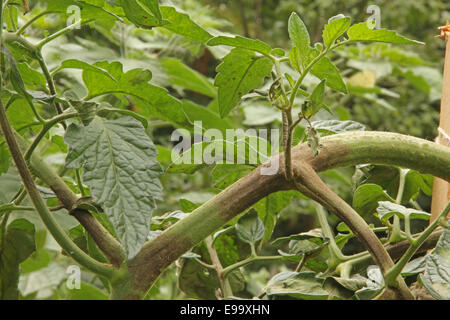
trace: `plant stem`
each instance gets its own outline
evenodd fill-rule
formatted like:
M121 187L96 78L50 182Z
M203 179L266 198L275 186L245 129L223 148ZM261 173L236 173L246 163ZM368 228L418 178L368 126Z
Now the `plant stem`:
M69 32L74 29L74 27L83 25L91 22L95 20L93 19L89 19L91 20L83 21L79 21L62 29L47 37L40 41L36 46L39 50L46 44L62 35L63 35Z
M388 271L385 276L386 283L392 283L396 277L400 274L404 267L409 261L420 247L421 247L423 243L430 235L439 225L439 219L445 218L450 211L450 201L444 209L438 217L438 218L433 221L419 236L411 245L406 252L396 264L393 268Z
M45 122L43 127L37 136L27 150L24 156L26 161L28 162L32 154L40 142L45 136L48 131L57 123L62 122L66 119L73 118L79 115L76 111L71 113L64 113L56 116L49 120Z
M249 258L245 259L227 267L223 269L223 273L225 277L231 272L250 263L257 261L268 261L281 260L284 258L281 256L250 256Z
M35 16L28 21L21 27L17 30L16 35L19 36L33 23L40 18L45 15L53 13L57 13L55 12L49 11L45 11Z
M295 272L300 272L306 262L308 258L306 254L304 254L301 260L297 266L295 270Z
M304 79L309 72L317 62L329 52L329 49L326 49L320 53L317 57L313 59L303 71L300 76L298 80L297 80L291 93L290 100L290 106L293 106L296 95L299 88Z
M329 267L333 268L342 261L346 261L346 257L342 253L340 249L335 242L334 235L328 223L327 217L325 211L321 205L315 202L315 207L317 216L321 227L323 236L329 239L328 247L330 256L329 261Z
M400 220L399 216L395 215L394 214L393 221L392 231L389 238L389 242L392 243L398 242L402 240L403 240L402 232L401 231ZM399 184L397 194L395 201L395 203L400 204L402 200L405 186L405 180L408 170L403 169L399 168ZM405 229L406 227L406 223L407 221L405 219Z
M81 178L80 171L82 169L76 169L75 171L77 183L79 189L82 196L82 197L86 196L86 193L83 186Z
M230 283L229 282L226 278L223 267L218 256L216 251L213 245L213 242L212 237L206 237L205 241L207 248L209 254L213 265L216 271L218 277L222 292L223 298L226 298L232 296L233 294Z
M283 146L285 157L285 172L286 180L290 181L293 179L292 166L292 155L291 157L292 151L291 152L292 144L292 131L293 133L292 124L293 123L291 109L281 111L283 114Z
M38 48L36 53L36 57L39 63L45 77L51 94L55 96L57 95L56 88L52 77L45 62L41 53L40 48ZM61 106L58 102L54 101L54 105L56 113L58 114L62 114L63 110ZM66 125L63 121L62 124L65 130L66 129Z

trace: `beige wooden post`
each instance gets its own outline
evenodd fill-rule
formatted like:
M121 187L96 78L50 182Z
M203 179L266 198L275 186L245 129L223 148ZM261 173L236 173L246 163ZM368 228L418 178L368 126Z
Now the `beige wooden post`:
M438 37L443 37L446 43L446 49L444 65L443 77L442 96L441 101L440 120L438 132L438 136L436 140L437 143L450 147L450 137L449 139L450 131L450 26L448 20L445 26L439 28L441 33ZM450 183L444 180L438 178L434 178L431 209L431 221L433 221L441 212L450 200Z

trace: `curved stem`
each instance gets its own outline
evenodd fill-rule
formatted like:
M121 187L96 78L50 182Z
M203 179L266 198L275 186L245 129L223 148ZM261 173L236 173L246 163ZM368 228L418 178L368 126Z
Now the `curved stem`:
M91 19L89 20L83 21L79 21L62 29L47 37L40 41L36 46L39 50L46 44L62 35L63 35L71 31L76 27L92 22L95 19Z
M56 12L49 11L45 11L35 16L28 21L21 27L17 30L16 35L20 35L32 24L37 20L43 16L49 14L54 13Z
M36 57L39 63L45 77L51 94L55 96L57 95L56 88L52 77L45 62L41 53L40 48L38 48L36 52ZM54 101L54 105L56 113L58 114L62 114L63 110L61 106L58 102ZM62 124L65 130L66 129L66 125L63 121Z
M213 242L212 237L206 237L205 241L210 258L213 266L216 271L219 281L222 292L223 298L226 298L232 296L233 294L231 286L229 282L226 278L226 273L225 275L224 270L217 253L213 245Z
M28 162L32 154L40 142L45 136L47 133L53 126L54 125L67 119L76 117L78 114L77 112L73 112L71 113L67 113L58 115L46 121L42 129L36 137L25 153L24 157L27 162Z
M224 276L226 276L231 272L239 268L256 261L267 261L280 260L284 258L281 256L250 256L249 258L245 259L227 267L223 269Z
M114 268L103 264L97 261L88 255L77 246L68 236L57 222L45 204L34 182L31 174L14 136L13 130L7 118L6 112L0 100L0 124L6 141L12 156L23 182L25 188L36 210L39 214L43 222L49 231L58 243L71 257L89 270L99 274L108 278L112 276L114 272Z
M334 235L329 225L325 210L323 208L319 203L315 203L315 207L317 216L321 227L323 236L329 239L329 243L328 245L330 257L330 262L329 260L330 267L333 267L340 262L346 260L346 257L342 253L340 249L335 242Z
M75 172L77 184L80 191L82 197L86 196L86 193L83 186L81 177L80 173L81 169L76 169Z

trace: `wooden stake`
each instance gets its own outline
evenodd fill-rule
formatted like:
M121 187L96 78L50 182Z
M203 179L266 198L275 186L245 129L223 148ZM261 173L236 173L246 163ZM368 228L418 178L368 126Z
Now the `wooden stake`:
M438 132L438 136L436 140L437 143L450 147L450 137L449 139L450 131L450 23L447 21L446 25L438 28L441 34L437 37L444 37L446 44L446 49L444 65L442 93L441 103L440 120ZM432 198L431 211L431 221L433 221L442 211L450 200L450 183L444 180L437 178L434 179Z

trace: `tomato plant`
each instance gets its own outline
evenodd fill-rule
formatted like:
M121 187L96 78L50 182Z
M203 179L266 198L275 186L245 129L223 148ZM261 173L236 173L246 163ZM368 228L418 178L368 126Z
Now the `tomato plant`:
M366 125L350 119L346 103L350 98L377 105L387 118L394 108L387 100L402 98L395 91L375 85L377 73L403 79L432 97L432 81L416 72L427 63L401 48L425 45L388 29L376 28L370 21L354 22L342 13L328 19L318 43L311 36L311 31L295 11L290 14L285 32L290 40L289 48L276 48L261 40L218 32L218 24L186 13L174 5L161 5L157 0L123 1L88 0L36 1L1 0L0 153L0 299L158 299L163 298L236 299L416 299L423 286L436 299L449 299L449 235L447 219L450 203L434 221L420 205L418 196L431 195L433 176L450 181L450 148L424 139L388 131L366 131ZM312 214L317 224L299 232L280 233L281 212ZM204 59L214 60L214 71L201 64ZM342 59L355 69L341 71ZM161 294L163 287L171 292L168 297ZM376 70L363 69L366 63Z

